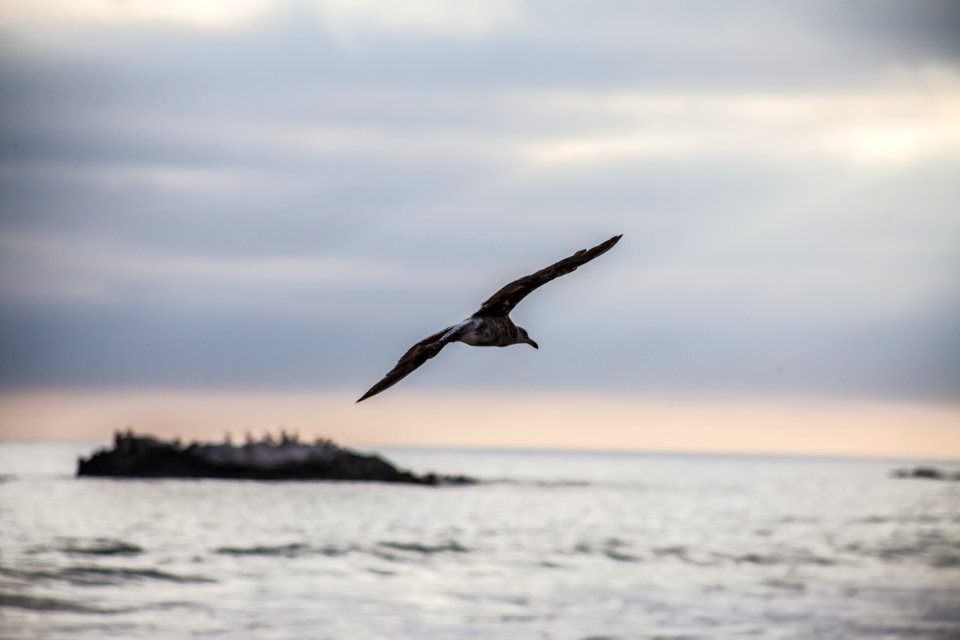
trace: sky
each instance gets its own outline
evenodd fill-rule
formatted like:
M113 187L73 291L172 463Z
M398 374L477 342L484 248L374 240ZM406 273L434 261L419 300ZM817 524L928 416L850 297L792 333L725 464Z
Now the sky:
M3 0L0 17L0 437L103 437L125 425L188 438L284 428L358 444L566 447L960 456L960 5L950 0L757 2L439 0L375 3L368 0L124 0ZM457 343L389 391L360 405L352 404L412 343L467 316L501 285L620 232L625 235L614 251L529 296L512 314L541 348L474 349Z

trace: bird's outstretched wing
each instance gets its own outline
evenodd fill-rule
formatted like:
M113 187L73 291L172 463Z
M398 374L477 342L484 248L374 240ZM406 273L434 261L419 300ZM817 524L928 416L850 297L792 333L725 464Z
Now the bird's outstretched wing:
M450 330L457 329L457 325L452 325L430 336L411 347L398 361L394 368L355 402L360 402L385 390L392 386L408 375L427 361L435 356L449 343L456 340L459 332Z
M503 287L481 305L480 309L472 316L498 316L507 315L525 297L534 290L556 278L569 273L611 249L621 239L622 233L590 249L581 250L570 256L532 274L516 280Z

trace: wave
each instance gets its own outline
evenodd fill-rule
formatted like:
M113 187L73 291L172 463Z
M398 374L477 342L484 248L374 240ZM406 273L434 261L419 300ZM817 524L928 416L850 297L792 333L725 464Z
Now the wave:
M930 560L931 567L939 568L949 568L960 567L960 553L948 553L934 554Z
M39 580L63 581L80 586L107 586L127 583L132 581L155 580L182 583L212 583L217 581L207 577L195 575L179 575L155 569L127 567L73 566L53 571L37 570L24 570L0 566L0 574L11 578L31 582Z
M904 524L941 525L947 523L947 519L931 515L922 514L913 516L903 515L893 516L873 515L851 520L851 524Z
M934 569L948 569L960 567L960 542L940 532L926 531L910 537L892 538L870 546L855 542L844 545L840 550L849 553L853 553L891 563L914 562L918 561Z
M609 559L620 562L630 562L632 563L643 562L643 558L638 556L614 550L605 550L604 555Z
M278 545L257 545L246 547L223 546L213 550L217 554L241 557L252 557L259 556L281 558L296 558L311 555L319 555L331 557L344 556L354 552L363 552L362 548L354 545L342 546L329 545L319 546L314 546L304 543L290 543Z
M673 546L655 547L651 550L654 555L659 558L674 558L686 564L701 566L707 566L721 564L723 557L719 554L708 552L702 555L694 552L684 545L675 545Z
M767 566L782 565L798 566L802 565L825 566L832 566L838 563L834 560L807 553L779 553L763 554L754 552L730 557L734 562Z
M289 544L271 546L265 545L260 545L249 547L221 547L215 550L216 553L227 555L244 556L296 557L312 551L311 547L302 543L293 543Z
M762 582L767 586L777 589L798 592L803 592L807 590L807 585L803 582L804 581L786 578L772 578Z
M113 611L55 598L29 596L31 595L4 593L0 592L0 608L14 608L33 611L82 613L109 613Z
M576 544L572 551L577 554L594 555L602 555L614 561L635 563L644 561L644 558L627 550L631 547L628 542L615 538L608 538L597 544L591 544L583 542Z
M684 545L677 545L654 547L647 549L638 549L629 543L612 537L596 544L579 543L572 548L571 553L601 556L619 562L635 563L653 561L675 560L689 565L705 567L729 564L749 564L759 566L798 566L802 565L829 566L836 564L835 560L800 551L776 551L768 553L755 552L740 554L723 553L710 550L697 550Z
M76 584L85 585L115 585L132 581L149 580L156 580L180 583L211 583L216 581L207 577L192 575L180 575L154 569L119 567L79 566L81 567L71 567L58 572L58 577Z
M869 547L854 543L836 547L835 554L820 554L807 549L769 547L753 550L730 550L699 548L683 545L646 546L615 537L578 543L565 549L556 549L548 554L595 556L621 563L678 562L692 566L711 567L740 565L761 568L784 567L830 567L858 561L851 556L874 558L883 562L918 560L934 568L950 568L960 566L960 545L946 538L936 539L927 536L922 539L875 544ZM319 555L334 558L353 554L366 555L396 563L417 562L424 557L475 553L479 551L454 539L435 541L387 540L367 544L327 545L323 546L300 542L271 545L225 546L214 549L215 553L239 558L254 557L288 559ZM79 574L79 579L88 581L98 579L98 574ZM163 574L158 573L143 576L163 580Z
M417 543L387 541L378 543L379 546L398 551L412 552L425 555L429 555L441 553L467 553L471 550L455 541L450 541L432 545Z
M122 541L107 539L98 539L87 545L70 544L60 549L62 552L73 555L116 556L135 556L143 553L144 549L140 546Z
M435 544L387 540L378 542L370 546L349 545L343 546L330 545L314 546L301 542L277 545L258 545L246 547L225 546L214 549L215 553L239 557L254 557L258 556L278 558L294 558L312 555L320 555L330 557L338 557L356 553L365 554L388 560L401 562L410 559L411 555L422 556L450 553L468 553L472 550L456 541L443 541Z
M102 607L80 602L51 597L30 595L22 593L12 593L0 591L0 610L5 608L44 612L58 612L92 614L103 615L128 613L140 611L167 611L177 609L204 609L202 605L187 601L167 601L157 602L135 607Z

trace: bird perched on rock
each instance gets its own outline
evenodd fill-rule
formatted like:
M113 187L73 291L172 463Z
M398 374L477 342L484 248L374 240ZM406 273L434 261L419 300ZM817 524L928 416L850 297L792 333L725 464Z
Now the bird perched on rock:
M573 271L611 249L621 239L622 233L590 249L581 250L570 256L532 274L518 279L506 285L486 300L473 315L459 323L441 330L414 345L402 356L393 369L356 401L362 401L383 391L395 384L440 352L447 344L458 341L473 346L496 346L503 347L515 344L527 344L538 349L537 343L531 339L525 329L514 324L508 315L518 303L531 292L554 279Z

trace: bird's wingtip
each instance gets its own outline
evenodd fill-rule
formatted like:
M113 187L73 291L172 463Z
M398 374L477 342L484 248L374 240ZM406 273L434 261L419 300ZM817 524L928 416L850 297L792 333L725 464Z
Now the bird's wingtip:
M375 395L376 395L382 391L382 389L378 389L372 388L355 401L355 404L362 402Z
M601 250L601 253L605 252L610 249L614 247L619 241L623 235L622 233L613 236L593 249L596 250Z

